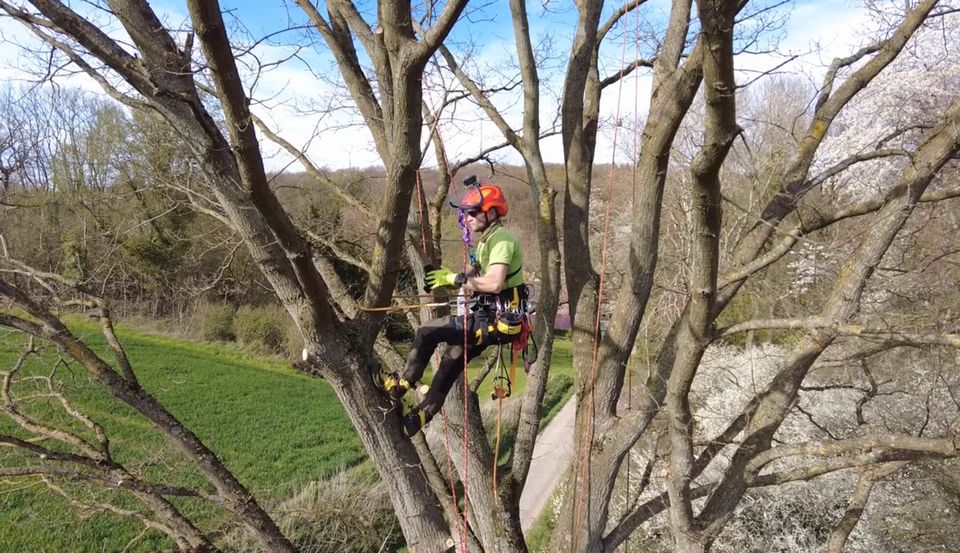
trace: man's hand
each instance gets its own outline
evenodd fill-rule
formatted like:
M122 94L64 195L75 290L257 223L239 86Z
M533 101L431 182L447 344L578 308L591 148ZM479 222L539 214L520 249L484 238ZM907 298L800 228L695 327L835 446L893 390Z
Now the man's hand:
M463 273L455 273L448 269L442 267L438 269L428 271L425 276L426 286L431 290L446 286L460 286L465 282L466 278Z

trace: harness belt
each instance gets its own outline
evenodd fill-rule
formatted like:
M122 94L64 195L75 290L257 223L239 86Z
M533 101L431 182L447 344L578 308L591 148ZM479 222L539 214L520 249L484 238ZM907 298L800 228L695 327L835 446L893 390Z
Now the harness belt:
M522 333L525 316L525 302L528 298L528 290L525 283L502 291L498 294L481 294L473 309L476 317L475 337L475 345L489 343L491 333L496 332L498 343L510 342L519 337Z
M483 293L477 295L477 301L474 308L475 311L483 309L488 311L492 308L497 307L498 302L504 307L512 309L519 309L521 306L521 302L528 299L528 291L526 283L502 290L499 294L493 294Z

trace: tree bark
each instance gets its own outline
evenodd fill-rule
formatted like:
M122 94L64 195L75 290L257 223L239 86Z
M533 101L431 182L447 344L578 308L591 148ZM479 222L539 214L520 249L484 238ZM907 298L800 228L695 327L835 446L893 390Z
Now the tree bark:
M670 500L670 521L676 550L685 553L700 553L708 549L695 524L690 485L694 476L693 418L690 406L690 389L704 352L709 342L713 308L716 297L721 227L721 194L720 169L738 133L733 60L734 18L737 12L737 0L697 0L697 6L702 27L704 95L707 110L704 134L704 144L693 161L691 168L693 188L693 255L690 287L691 292L684 325L679 338L680 350L669 378L666 409L670 437L669 472L667 487Z

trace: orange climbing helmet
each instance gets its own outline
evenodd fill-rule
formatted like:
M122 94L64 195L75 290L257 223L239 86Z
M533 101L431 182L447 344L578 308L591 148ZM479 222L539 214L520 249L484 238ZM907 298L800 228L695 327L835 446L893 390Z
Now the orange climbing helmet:
M451 205L465 211L474 210L478 209L485 213L493 209L495 209L499 217L505 217L508 212L508 205L506 199L502 190L499 186L490 184L483 184L481 185L472 187L468 191L461 199L455 202L451 201Z

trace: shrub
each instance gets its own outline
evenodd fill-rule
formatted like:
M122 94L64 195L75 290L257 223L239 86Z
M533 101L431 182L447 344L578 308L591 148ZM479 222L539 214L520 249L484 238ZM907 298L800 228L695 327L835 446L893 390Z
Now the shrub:
M366 553L372 551L394 551L403 545L403 537L390 503L385 485L381 482L372 484L357 482L341 472L329 480L309 483L294 496L273 510L274 518L286 536L292 541L299 551L306 553L338 552L349 553ZM233 534L227 540L225 550L248 551L256 549L249 536Z
M222 304L201 303L195 308L194 317L199 327L199 334L206 341L232 341L236 339L234 328L234 320L236 313L236 309L230 305Z
M234 321L234 327L237 339L240 343L249 348L260 353L277 354L288 353L290 345L290 333L287 328L293 324L284 310L277 306L253 307L244 306L238 309Z

